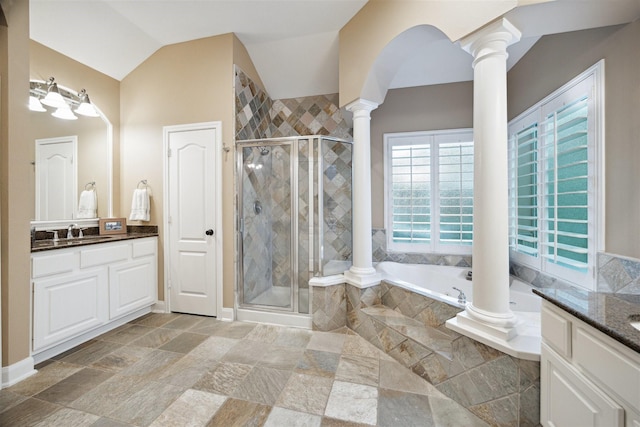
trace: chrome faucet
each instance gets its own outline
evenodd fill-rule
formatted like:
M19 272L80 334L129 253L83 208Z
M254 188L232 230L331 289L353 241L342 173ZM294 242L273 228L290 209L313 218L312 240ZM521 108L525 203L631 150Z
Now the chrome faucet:
M73 234L72 230L75 228L73 227L77 228L77 224L70 224L68 227L67 235L67 239L71 239L74 237Z
M458 303L461 304L466 304L466 296L463 291L457 288L458 287L453 287L453 289L459 292L458 299Z

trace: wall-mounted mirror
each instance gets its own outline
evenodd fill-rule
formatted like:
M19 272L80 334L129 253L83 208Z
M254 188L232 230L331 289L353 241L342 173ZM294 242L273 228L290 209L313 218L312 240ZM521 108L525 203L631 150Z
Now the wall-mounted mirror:
M112 216L112 124L94 104L98 117L88 117L76 113L77 120L66 120L52 115L57 109L44 104L43 111L30 111L29 133L32 147L34 195L32 217L36 223L55 223ZM58 90L72 110L76 109L80 100L78 92L61 85L57 84ZM41 100L46 96L49 82L32 79L29 95ZM85 190L93 190L97 206L94 214L86 210L87 194Z

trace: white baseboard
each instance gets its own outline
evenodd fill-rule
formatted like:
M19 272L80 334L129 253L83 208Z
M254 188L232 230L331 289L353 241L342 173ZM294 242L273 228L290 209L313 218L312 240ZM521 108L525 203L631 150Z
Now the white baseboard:
M227 321L231 321L235 320L235 313L233 308L226 308L222 307L220 310L219 315L216 317L220 320Z
M166 305L165 301L156 301L156 303L152 306L151 311L154 313L166 313Z
M34 368L34 360L32 357L28 357L20 361L11 365L2 368L2 388L7 388L23 380L37 372Z

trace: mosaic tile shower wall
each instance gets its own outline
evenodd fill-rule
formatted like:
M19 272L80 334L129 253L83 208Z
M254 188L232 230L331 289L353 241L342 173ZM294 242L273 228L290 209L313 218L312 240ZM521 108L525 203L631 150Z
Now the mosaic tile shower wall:
M315 275L322 275L329 265L338 270L326 274L341 273L351 265L352 242L351 237L352 204L351 199L352 144L318 136L308 138L260 140L242 144L238 155L242 156L241 198L242 202L241 213L244 224L241 246L242 252L242 272L243 304L255 304L294 310L290 298L298 283L298 313L309 313L309 279ZM297 223L293 224L293 200L297 201ZM293 263L293 255L297 256L297 271ZM324 246L320 252L320 241ZM295 186L292 179L298 179ZM318 223L322 216L324 223Z
M338 106L338 94L323 95L277 100L272 100L269 95L250 79L239 67L235 66L236 140L259 139L277 137L316 135L325 135L348 140L352 140L352 130L344 118L342 112Z
M270 229L271 208L270 203L264 203L265 196L269 194L269 181L268 177L270 168L265 167L259 148L245 147L243 151L243 172L242 176L243 198L243 209L242 216L244 220L243 249L244 302L250 302L270 288L272 281L272 264L271 260L272 236ZM257 164L263 167L257 168Z
M321 149L323 164L323 211L324 227L322 236L324 253L322 269L323 275L341 274L351 266L352 242L352 145L323 139Z
M243 152L243 217L244 221L243 250L244 303L251 303L274 286L291 287L291 209L290 146L275 146L271 147L244 147ZM290 300L281 300L276 305L280 307L291 307Z

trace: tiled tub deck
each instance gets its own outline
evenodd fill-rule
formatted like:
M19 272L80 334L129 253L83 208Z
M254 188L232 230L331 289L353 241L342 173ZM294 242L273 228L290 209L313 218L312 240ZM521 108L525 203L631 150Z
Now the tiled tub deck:
M348 327L430 383L443 393L468 409L482 419L494 426L539 426L540 376L540 363L515 358L446 328L445 322L456 315L461 309L408 291L383 281L380 285L364 289L345 284L313 288L313 329L327 331L344 326Z

